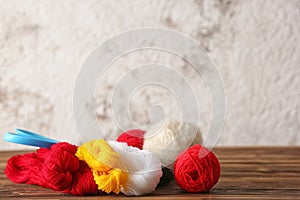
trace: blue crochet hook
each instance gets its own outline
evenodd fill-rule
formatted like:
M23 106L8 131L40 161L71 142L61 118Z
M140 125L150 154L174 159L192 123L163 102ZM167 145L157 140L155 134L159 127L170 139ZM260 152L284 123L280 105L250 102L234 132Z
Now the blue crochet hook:
M32 146L34 146L46 148L50 148L50 146L59 142L59 141L49 138L46 137L29 131L20 129L16 129L16 133L7 132L4 137L4 139L5 141L14 143Z

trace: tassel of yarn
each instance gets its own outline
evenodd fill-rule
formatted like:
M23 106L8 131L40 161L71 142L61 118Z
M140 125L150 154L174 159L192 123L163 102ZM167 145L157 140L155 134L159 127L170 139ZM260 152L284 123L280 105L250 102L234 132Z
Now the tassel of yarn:
M120 157L118 153L114 151L114 150L106 141L102 139L98 139L85 143L77 149L76 155L79 160L85 161L92 170L94 178L99 190L103 191L107 193L113 192L117 194L120 192L121 185L126 184L128 177L127 171L123 171L119 168L120 164Z
M148 194L154 191L158 184L162 175L161 163L159 159L155 155L149 151L145 150L141 150L137 148L129 146L125 143L118 142L114 141L107 141L111 146L120 156L121 161L122 165L120 168L125 167L129 174L128 176L128 180L126 184L122 184L121 192L128 196L135 196Z

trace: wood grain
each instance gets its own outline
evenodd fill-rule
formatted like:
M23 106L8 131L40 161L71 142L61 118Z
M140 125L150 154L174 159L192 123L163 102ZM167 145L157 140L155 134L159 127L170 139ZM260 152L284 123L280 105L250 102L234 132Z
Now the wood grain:
M175 181L164 187L160 187L150 195L139 197L135 197L135 199L164 199L168 200L191 199L300 199L300 147L219 147L212 150L219 159L221 164L221 177L217 185L210 192L194 194L183 192L177 185ZM33 185L19 184L15 184L6 178L4 171L7 159L13 155L26 153L24 152L16 151L14 152L0 152L0 198L6 199L10 198L15 199L102 199L114 199L133 198L120 195L93 196L83 197L73 196L59 192Z

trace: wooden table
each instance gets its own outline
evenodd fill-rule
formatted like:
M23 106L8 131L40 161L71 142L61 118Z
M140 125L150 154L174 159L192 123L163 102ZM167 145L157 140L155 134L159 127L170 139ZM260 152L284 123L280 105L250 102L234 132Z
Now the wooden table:
M226 199L300 199L300 147L219 147L212 150L219 158L221 165L221 177L217 185L210 192L197 194L185 193L177 186L175 182L170 183L168 186L159 188L149 196L135 197L135 199ZM13 155L19 154L25 152L0 152L0 198L27 199L108 199L131 198L120 195L114 195L83 197L73 196L37 186L33 185L19 184L15 184L8 180L3 172L6 164L6 160Z

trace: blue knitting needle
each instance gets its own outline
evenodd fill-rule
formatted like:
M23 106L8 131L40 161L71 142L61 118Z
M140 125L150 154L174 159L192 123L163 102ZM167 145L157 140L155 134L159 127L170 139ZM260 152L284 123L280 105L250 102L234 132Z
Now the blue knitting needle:
M59 142L59 141L49 138L46 137L29 131L20 129L16 129L16 133L7 132L4 137L4 139L5 141L14 143L32 146L34 146L46 148L50 148L50 146Z

